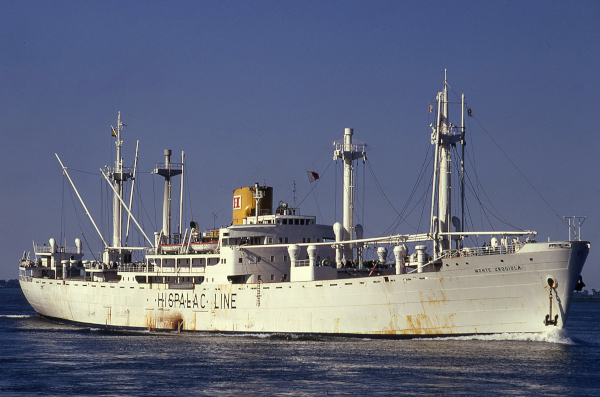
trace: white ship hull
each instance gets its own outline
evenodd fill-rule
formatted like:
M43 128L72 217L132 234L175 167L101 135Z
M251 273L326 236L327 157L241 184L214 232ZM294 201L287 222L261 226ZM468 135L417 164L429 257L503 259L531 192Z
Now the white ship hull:
M251 284L215 284L208 282L186 288L169 289L169 284L140 284L124 277L118 282L93 282L80 280L22 279L21 286L29 302L38 313L47 317L110 328L263 333L300 333L401 336L502 333L507 332L541 332L556 327L564 327L572 293L589 249L587 242L569 242L566 249L564 243L527 243L518 253L459 258L445 260L441 270L433 272L316 281ZM551 317L558 316L556 325L546 325L544 320L550 313L550 305L552 309ZM550 294L549 277L557 283Z
M223 332L407 336L520 332L540 332L565 326L573 289L584 287L580 275L589 250L589 242L575 241L537 243L534 231L468 231L465 222L465 109L465 96L461 96L461 128L449 122L448 84L444 79L444 89L436 95L437 109L430 142L434 147L432 184L425 189L431 193L430 224L417 233L364 238L362 225L354 223L355 161L366 161L366 144L353 143L353 129L345 128L343 141L334 142L334 161L343 161L343 224L319 225L315 216L308 215L282 201L273 209L273 187L258 184L233 190L232 224L202 233L194 220L183 233L181 216L177 234L171 231L171 178L184 173L184 153L180 164L171 162L171 150L165 150L165 163L157 163L154 174L165 178L163 201L163 225L152 242L131 212L132 182L129 205L125 204L123 185L127 180L135 180L136 164L132 171L122 165L120 116L112 135L116 140L115 167L101 172L114 192L112 246L106 242L61 161L62 168L103 243L103 254L93 261L84 260L82 240L75 239L76 248L59 247L53 238L44 246L35 245L35 258L24 256L20 264L20 281L26 297L36 311L46 317L107 328ZM124 209L150 247L127 247L129 226L123 240ZM460 165L460 210L451 208L453 161ZM312 183L320 177L317 172L307 172ZM132 263L133 253L142 254L143 260ZM180 216L184 189L180 184ZM462 147L462 156L453 147Z

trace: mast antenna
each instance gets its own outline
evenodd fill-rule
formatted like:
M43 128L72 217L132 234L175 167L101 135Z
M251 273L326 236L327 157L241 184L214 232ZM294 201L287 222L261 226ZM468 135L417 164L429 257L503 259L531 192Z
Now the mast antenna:
M296 183L294 179L293 184L293 195L294 209L295 209L297 205L296 190Z
M581 231L581 226L585 221L587 217L585 216L563 216L563 219L567 220L569 228L569 241L571 241L571 231L573 231L574 235L574 240L577 241L581 241L581 236L580 229ZM577 226L577 229L574 228Z

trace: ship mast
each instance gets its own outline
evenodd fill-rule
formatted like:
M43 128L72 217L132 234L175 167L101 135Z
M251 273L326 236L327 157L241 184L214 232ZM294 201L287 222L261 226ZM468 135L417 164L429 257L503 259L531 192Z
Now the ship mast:
M434 257L443 251L451 248L451 236L439 234L451 232L451 225L454 224L457 232L462 231L464 219L464 147L465 143L464 138L465 131L464 124L464 110L460 129L450 123L448 107L449 103L448 94L447 74L445 69L443 90L437 94L437 120L435 126L431 125L433 130L432 137L432 143L436 146L435 153L434 174L432 190L432 199L430 232L436 241L434 245ZM452 188L452 171L451 148L455 146L458 141L462 146L461 171L461 219L452 216L451 194ZM464 95L461 103L464 109Z
M155 173L165 178L163 203L163 223L162 234L167 239L166 244L170 244L172 239L171 230L171 203L172 199L171 192L171 177L182 174L183 163L171 163L170 158L173 151L166 149L164 151L165 159L165 163L157 163L154 172ZM183 152L182 154L182 161L183 159Z
M439 186L438 217L438 232L443 233L450 232L451 216L451 153L449 143L443 139L449 135L448 102L447 77L445 72L444 88L442 92L438 94L438 99L442 111L438 118L438 135L442 138L439 147ZM450 248L448 237L443 237L440 241L442 250L446 250Z
M336 149L334 153L334 160L338 159L342 159L344 163L343 198L343 236L342 240L351 240L354 236L354 226L353 222L354 210L355 186L354 177L355 171L353 165L353 161L362 158L366 162L366 144L352 144L353 128L346 128L345 130L343 143L336 143ZM343 262L352 259L352 250L351 246L347 246L344 250L344 254Z
M122 216L122 209L118 197L122 195L123 190L122 175L123 171L122 168L121 147L123 142L121 138L121 134L122 124L120 118L120 112L119 110L116 133L116 154L114 171L112 177L114 181L115 191L113 195L113 247L120 247L122 238L122 224L121 220Z
M116 141L116 151L115 166L111 173L109 170L109 176L113 181L114 190L113 199L113 234L112 243L113 247L122 247L122 212L121 199L123 195L123 183L132 177L132 173L123 169L123 160L121 156L121 147L123 143L121 136L122 127L125 126L120 119L120 112L118 112L117 129L112 128L112 134Z

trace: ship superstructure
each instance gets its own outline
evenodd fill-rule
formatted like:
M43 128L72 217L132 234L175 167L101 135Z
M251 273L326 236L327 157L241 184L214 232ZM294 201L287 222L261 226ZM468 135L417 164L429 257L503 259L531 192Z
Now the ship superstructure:
M131 248L122 237L124 209L127 214L126 241L131 220L142 231L123 195L122 183L135 180L135 170L124 169L120 153L120 116L114 134L117 144L116 168L102 171L114 193L112 246L104 242L104 253L98 260L84 261L81 242L77 239L75 249L60 247L52 238L47 246L35 246L35 258L23 258L20 264L20 282L27 299L38 313L50 318L113 328L160 329L230 332L267 332L402 336L520 332L542 332L554 327L564 327L572 294L590 248L587 241L534 242L535 232L466 232L464 224L464 161L460 166L461 210L453 216L451 198L452 166L449 148L465 144L464 112L465 106L463 94L461 127L450 124L447 82L437 97L436 121L431 138L435 153L429 232L364 238L361 225L354 223L355 162L366 158L366 144L353 143L353 129L346 128L343 140L335 144L334 158L344 161L343 222L332 225L319 224L315 216L306 215L283 201L273 208L273 188L257 184L233 190L232 225L202 231L195 221L183 232L181 217L177 233L171 230L171 179L184 171L183 163L171 163L171 150L165 151L165 162L158 164L153 172L165 178L162 230L154 233L154 242L144 233L148 246ZM468 235L488 236L484 247L466 247ZM375 250L378 260L363 261L367 250ZM145 253L142 261L131 261L134 251Z

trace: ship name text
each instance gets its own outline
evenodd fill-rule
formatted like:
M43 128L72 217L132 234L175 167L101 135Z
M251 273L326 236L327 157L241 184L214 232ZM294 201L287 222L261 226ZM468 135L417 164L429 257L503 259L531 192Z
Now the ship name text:
M522 270L522 268L519 264L515 266L500 266L492 268L484 268L474 269L475 274L476 273L485 273L498 272L515 271Z
M162 308L174 308L203 309L207 308L214 309L236 309L236 303L237 293L216 293L212 295L189 293L174 293L158 292L157 307Z

